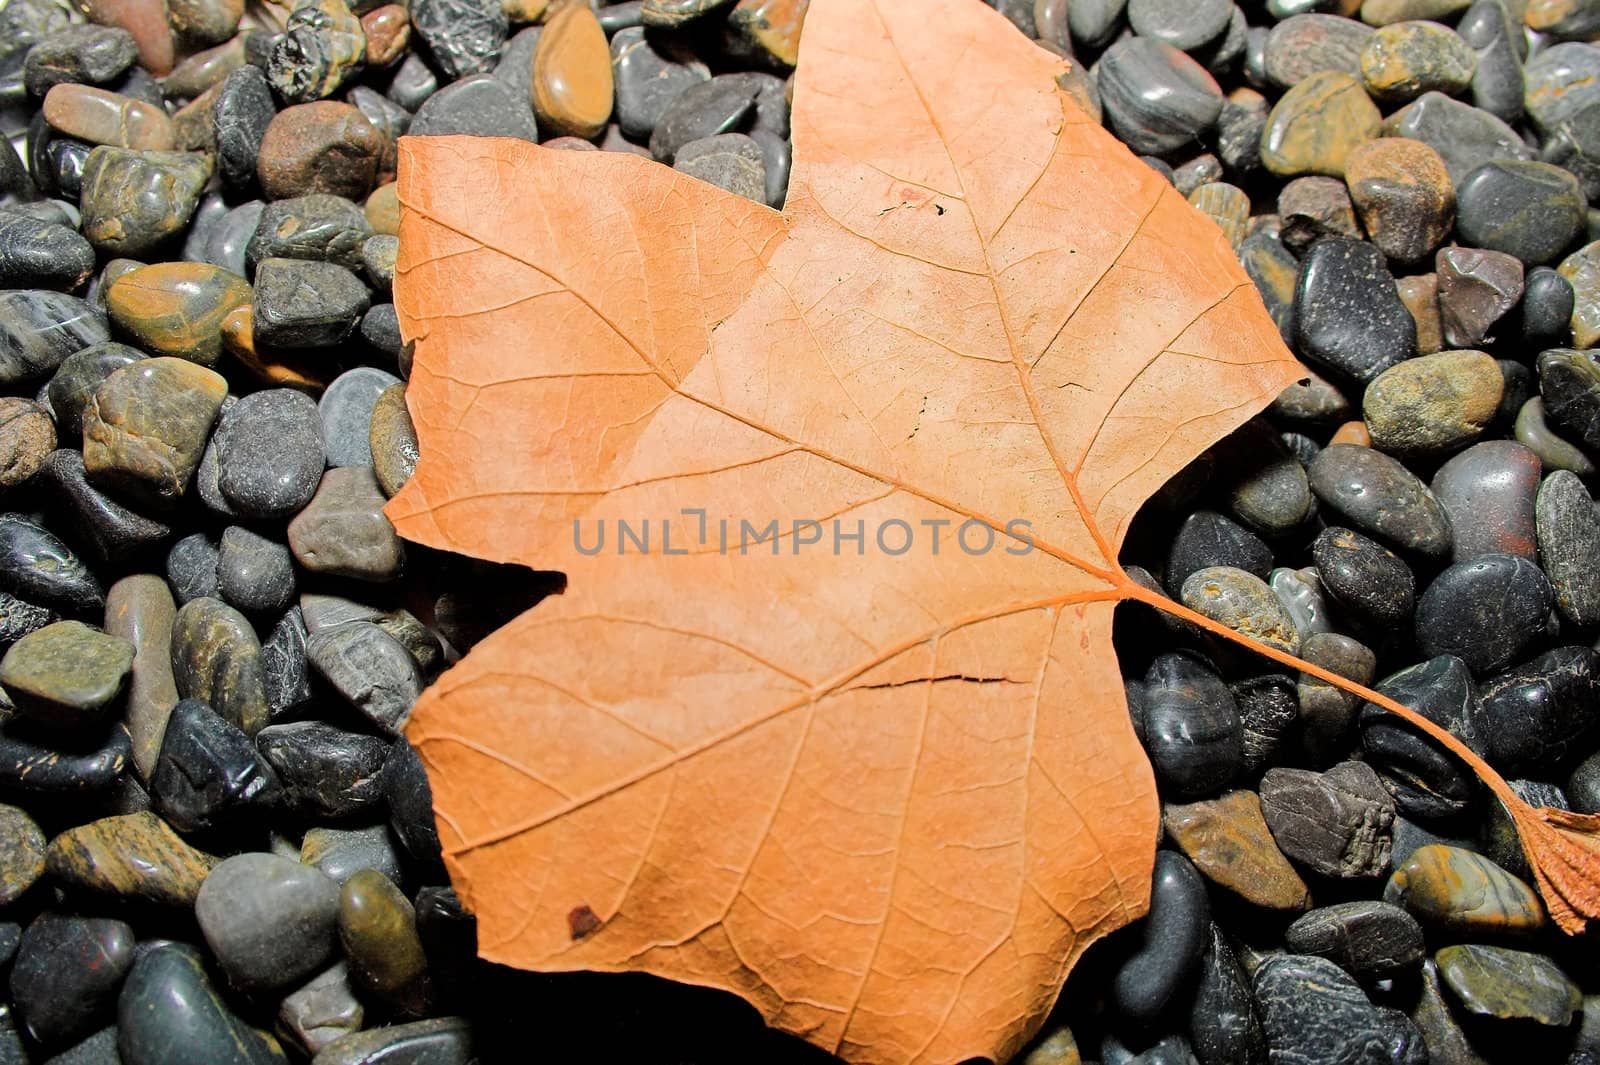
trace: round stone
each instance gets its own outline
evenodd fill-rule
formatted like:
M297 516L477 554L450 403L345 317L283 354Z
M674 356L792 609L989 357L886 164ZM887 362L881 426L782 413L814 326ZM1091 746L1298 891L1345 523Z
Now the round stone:
M612 114L614 91L610 48L605 34L593 12L585 5L562 5L545 24L534 51L531 90L533 107L543 128L562 135L591 138L603 132Z
M62 729L77 729L104 723L121 708L118 701L133 665L134 648L129 642L76 621L58 621L20 638L0 660L0 683L13 700L18 714L42 725Z
M1450 232L1456 197L1444 162L1435 150L1422 142L1403 138L1382 138L1357 145L1346 158L1345 177L1353 202L1372 241L1389 259L1402 263L1418 262L1432 253Z
M241 613L217 599L205 596L188 601L178 610L173 623L171 658L176 685L181 696L200 700L251 737L261 730L268 720L262 650L252 625Z
M1409 566L1399 557L1382 546L1352 530L1330 527L1319 534L1312 544L1312 552L1323 587L1334 600L1363 624L1380 631L1404 623L1410 618L1415 602L1415 579Z
M277 36L268 57L265 72L267 79L280 98L291 104L302 104L330 97L351 77L360 71L365 61L367 43L362 23L343 0L316 0L293 9L285 22L283 32Z
M380 398L388 390L403 383L392 375L372 367L358 367L342 374L329 385L318 404L328 463L332 467L355 466L374 466L371 444L374 414Z
M1555 261L1584 230L1586 201L1580 184L1568 171L1547 163L1524 160L1499 160L1486 163L1468 174L1457 191L1457 225L1463 239L1474 246L1513 255L1529 266Z
M208 946L233 985L243 990L281 988L318 970L332 953L339 908L339 886L317 869L269 853L246 853L222 861L205 879L195 900L195 915Z
M9 805L0 805L0 905L9 905L25 894L44 872L46 841L40 828L23 809Z
M1182 50L1191 52L1215 41L1227 31L1233 8L1230 0L1199 0L1195 3L1184 0L1128 0L1126 14L1130 25L1139 37L1157 40Z
M1368 90L1378 100L1388 103L1404 103L1430 90L1453 95L1463 92L1471 82L1477 61L1476 54L1452 29L1436 22L1422 21L1404 21L1380 27L1365 44L1360 56L1361 75Z
M1198 134L1215 123L1224 105L1221 90L1208 72L1182 51L1159 41L1134 37L1115 42L1103 55L1098 65L1097 81L1105 114L1118 137L1135 153L1161 155L1192 143Z
M397 382L381 392L371 412L369 441L375 475L385 494L391 497L398 493L414 472L419 456L418 440L405 400L405 385Z
M1444 557L1452 547L1449 518L1429 488L1396 459L1368 447L1343 443L1329 445L1312 460L1308 473L1310 484L1319 501L1360 531L1391 545L1429 557Z
M386 144L382 135L354 105L325 100L285 107L272 118L263 135L257 156L256 173L267 199L281 199L325 192L358 201L376 184L378 162Z
M298 512L313 498L326 463L317 404L303 393L288 389L269 389L244 396L222 416L215 435L219 467L218 485L225 498L242 513L255 518L281 518Z
M193 215L203 189L213 170L209 156L190 152L140 151L100 145L89 152L83 166L80 204L83 234L100 253L138 257L147 256L183 230Z
M194 473L227 390L227 382L215 372L183 359L165 357L141 360L115 371L99 385L84 416L83 459L90 478L96 485L155 506L170 506L183 496Z
M1494 672L1513 661L1540 635L1554 602L1551 586L1539 568L1528 560L1511 555L1491 554L1451 565L1436 577L1419 599L1416 615L1416 636L1419 649L1427 656L1449 654L1460 658L1479 674Z
M79 233L69 226L12 212L0 212L0 283L15 289L46 288L76 289L95 272L94 249Z
M1250 638L1292 653L1299 649L1298 632L1291 617L1263 579L1253 574L1226 566L1201 569L1190 575L1183 583L1180 597L1184 605Z
M256 614L274 614L282 612L292 601L296 588L292 557L286 546L240 526L229 526L221 537L217 565L218 586L223 598L239 610Z
M1314 74L1325 71L1339 71L1359 77L1361 51L1373 34L1372 28L1352 19L1321 13L1295 14L1275 24L1266 38L1264 59L1266 76L1280 88L1287 89Z
M339 938L349 963L352 982L371 996L405 1013L421 1014L426 1008L430 994L427 959L417 932L414 910L409 900L389 878L374 868L355 873L342 886L338 923Z
M1142 686L1142 735L1163 795L1180 801L1215 795L1241 771L1243 756L1243 732L1238 707L1226 684L1197 658L1169 652L1158 656L1147 671Z
M1285 178L1308 173L1343 178L1346 161L1353 147L1378 136L1382 118L1359 80L1343 71L1323 71L1305 78L1287 91L1272 108L1261 141L1261 160L1269 171Z
M1294 295L1295 335L1299 352L1305 357L1335 369L1361 383L1369 382L1386 370L1410 357L1416 350L1416 322L1401 301L1380 249L1367 242L1335 237L1316 241L1303 259Z
M334 263L270 257L257 266L252 310L254 343L263 348L289 350L332 347L348 337L370 304L370 293L363 281L351 271Z
M1557 1028L1567 1027L1584 1002L1580 990L1553 961L1539 954L1486 944L1459 944L1443 948L1435 955L1441 978L1463 1007L1473 1014L1515 1021L1526 1021Z
M37 473L56 444L55 426L47 412L35 402L17 397L0 397L0 488L11 488L25 483Z
M251 287L238 275L214 265L193 262L166 262L140 267L120 276L106 291L107 308L112 321L152 354L180 357L205 366L215 366L222 353L221 321L230 311L251 301Z
M453 83L430 96L419 109L408 130L410 136L466 135L512 137L529 141L538 141L538 128L527 98L517 98L504 81L492 75L473 75ZM395 191L392 183L376 191L368 201L368 216L373 213L373 200L381 194L392 197Z
M1409 359L1383 372L1367 386L1363 398L1363 415L1375 448L1395 454L1437 452L1458 448L1481 434L1498 412L1504 381L1495 359L1480 351L1445 351Z
M174 123L160 107L119 94L81 84L59 84L50 89L43 102L43 113L47 122L57 131L90 143L144 150L172 150L177 146Z
M1535 494L1539 487L1541 464L1538 456L1522 444L1507 440L1488 440L1469 447L1438 468L1430 487L1450 518L1453 542L1452 560L1458 562L1489 554L1513 554L1532 560L1535 550Z

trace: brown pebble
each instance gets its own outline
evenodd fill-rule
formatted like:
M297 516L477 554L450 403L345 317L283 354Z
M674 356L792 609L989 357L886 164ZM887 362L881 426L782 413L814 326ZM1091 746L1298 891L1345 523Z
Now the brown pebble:
M1371 447L1371 436L1364 422L1360 421L1349 421L1340 425L1330 437L1329 444L1350 444L1365 447Z
M535 22L544 16L549 6L550 0L501 0L501 8L510 23L517 24L526 24Z
M536 44L533 59L532 100L542 130L588 139L603 133L611 114L615 94L609 46L596 15L584 4L562 5L548 20Z
M399 235L399 204L396 184L392 182L384 185L373 191L364 204L364 215L376 234Z
M179 62L162 82L163 93L170 99L191 99L225 79L227 75L245 63L244 41L246 36L241 34L215 47L190 55Z
M34 401L18 397L0 397L0 487L9 488L26 482L39 470L56 444L54 424L47 412Z
M292 388L315 395L324 390L334 375L333 367L322 372L309 365L308 361L280 355L265 358L255 349L253 333L253 307L248 303L232 310L221 322L221 334L225 350L257 379L268 386Z
M562 136L543 142L542 147L558 150L589 151L600 150L593 142L574 136Z
M369 433L369 439L375 474L384 493L391 497L398 493L414 472L419 456L419 445L405 397L405 384L399 383L390 386L381 393L373 409Z
M228 40L238 29L245 7L244 0L166 0L169 24L184 42L192 46L204 46L215 45Z
M1163 823L1168 835L1191 860L1205 877L1253 904L1272 910L1300 911L1310 907L1311 897L1308 887L1276 844L1263 816L1260 799L1254 791L1240 790L1216 799L1187 804L1168 804L1163 811Z
M1261 160L1270 172L1285 177L1308 173L1343 178L1346 158L1353 147L1378 136L1383 117L1359 80L1344 72L1324 71L1306 78L1285 93L1270 112L1261 143Z
M173 113L172 120L176 142L180 150L212 152L216 149L214 115L215 103L222 90L222 85L218 82Z
M178 356L211 367L222 357L221 321L237 307L250 304L253 290L245 279L221 267L199 262L164 262L142 267L119 277L106 291L107 310L113 321L151 354Z
M1434 251L1449 233L1454 220L1455 196L1450 176L1439 153L1424 142L1390 136L1358 144L1347 156L1345 175L1351 197L1373 242L1391 259L1404 264L1419 262Z
M192 907L202 882L216 860L185 843L157 814L145 811L103 818L65 831L50 841L46 851L46 871L58 881L100 893L181 907Z
M92 23L125 29L134 37L140 64L153 75L163 76L172 71L176 55L174 36L167 19L166 0L79 0L78 6Z
M149 103L87 85L64 83L53 86L42 101L45 120L58 132L95 144L104 144L133 149L172 150L176 143L172 121L163 110Z
M405 53L410 39L410 23L406 8L397 4L387 4L369 11L360 18L366 38L365 62L370 66L386 66L402 57Z
M257 157L257 173L263 190L269 199L282 199L323 192L359 201L372 189L385 143L382 135L355 106L340 102L325 100L286 107L270 120Z
M1442 327L1438 305L1437 275L1432 273L1400 277L1396 282L1398 293L1402 302L1415 320L1417 329L1417 355L1428 355L1442 350L1443 344Z
M1290 180L1280 192L1277 201L1281 242L1292 253L1300 255L1316 240L1326 236L1341 236L1361 239L1364 234L1357 220L1353 203L1344 182L1336 178L1320 176L1306 176Z
M728 24L740 39L740 44L779 66L794 67L797 61L800 36L809 0L740 0L728 17ZM1058 21L1064 26L1066 5L1062 2L1046 5L1046 12L1059 11Z

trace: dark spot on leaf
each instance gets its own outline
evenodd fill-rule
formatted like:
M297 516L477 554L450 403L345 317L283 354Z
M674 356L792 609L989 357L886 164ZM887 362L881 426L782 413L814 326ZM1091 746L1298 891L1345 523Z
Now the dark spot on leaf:
M569 910L568 919L570 934L573 941L580 940L598 929L603 922L586 903Z

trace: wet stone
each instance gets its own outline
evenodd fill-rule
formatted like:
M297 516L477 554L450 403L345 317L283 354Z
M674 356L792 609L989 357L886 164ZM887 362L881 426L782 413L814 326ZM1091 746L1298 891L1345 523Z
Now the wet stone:
M764 155L759 145L750 137L742 134L730 133L691 141L681 146L675 154L674 169L716 186L728 192L759 202L766 202L766 176Z
M1458 191L1457 224L1463 238L1474 246L1508 254L1531 266L1554 261L1583 231L1585 202L1582 188L1569 172L1547 163L1524 160L1497 160L1478 167L1465 177Z
M1438 92L1428 92L1388 117L1384 124L1384 135L1406 137L1424 142L1439 153L1453 181L1458 188L1473 170L1495 159L1532 159L1532 152L1511 127L1493 115Z
M1540 773L1568 765L1589 751L1600 736L1600 656L1586 646L1558 647L1483 683L1473 717L1477 733L1486 738L1488 761L1506 775Z
M363 211L347 198L321 193L274 201L262 209L257 225L248 241L245 258L252 275L262 262L274 258L322 261L336 264L353 271L361 269L361 246L375 233Z
M1564 42L1555 44L1536 53L1528 62L1525 69L1525 101L1528 117L1543 130L1551 129L1568 119L1594 96L1591 87L1600 74L1600 52L1584 43Z
M373 868L355 873L342 887L338 923L340 941L349 964L353 985L404 1013L416 1015L425 1011L430 996L427 961L417 931L412 904L387 876Z
M10 976L11 997L23 1026L36 1041L47 1046L68 1044L86 1036L109 1021L120 981L134 962L134 930L121 920L76 917L47 912L34 918L22 935Z
M419 458L418 440L405 400L405 384L397 382L381 392L371 414L369 442L375 475L384 493L392 498L412 476Z
M203 831L237 823L272 808L281 790L270 768L261 761L250 738L198 700L186 699L177 704L167 724L158 760L150 778L150 792L155 809L173 826L185 832Z
M1349 444L1332 444L1317 455L1308 470L1311 487L1321 503L1344 518L1359 531L1398 548L1430 557L1444 557L1451 548L1451 532L1447 514L1427 486L1395 459L1373 449Z
M1380 1062L1398 1065L1426 1065L1429 1059L1422 1036L1408 1018L1396 1009L1373 1004L1352 977L1326 958L1289 954L1270 957L1253 973L1254 990L1272 1060L1287 1062L1316 1062L1328 1065L1363 1065Z
M1295 293L1295 332L1298 349L1303 355L1365 383L1412 354L1416 345L1416 324L1399 298L1380 249L1369 243L1343 238L1328 238L1313 245L1304 258Z
M123 1065L282 1065L282 1052L230 1012L207 976L204 960L196 949L176 942L159 942L140 953L118 999L118 1052Z
M0 489L13 487L25 483L39 471L56 445L55 427L49 414L39 404L17 397L0 397Z
M1596 467L1583 451L1562 436L1548 422L1541 397L1535 396L1525 402L1515 421L1514 432L1517 440L1538 455L1546 470L1561 469L1576 473L1579 477L1592 476L1596 471Z
M1476 0L1462 17L1456 28L1458 34L1475 53L1476 65L1470 84L1470 96L1472 104L1507 122L1514 123L1522 118L1524 111L1524 79L1523 60L1525 41L1522 27L1514 22L1507 8L1498 0Z
M202 700L225 719L253 737L268 721L261 648L253 629L245 616L215 598L203 597L185 603L178 611L173 625L172 663L179 693L185 697Z
M1149 914L1143 925L1137 947L1112 977L1111 998L1117 1015L1134 1024L1147 1024L1161 1016L1198 965L1209 940L1209 909L1204 882L1189 861L1175 852L1160 850L1156 856Z
M1556 608L1574 625L1591 626L1600 623L1600 513L1579 477L1569 471L1559 470L1552 473L1538 488L1535 509L1539 560L1554 589Z
M1226 0L1206 0L1198 4L1175 3L1170 0L1128 0L1127 17L1132 28L1139 37L1157 40L1184 51L1194 51L1217 40L1227 31L1233 6Z
M1192 206L1212 219L1223 231L1231 246L1237 249L1242 242L1247 226L1250 206L1247 194L1236 186L1224 182L1217 181L1204 183L1191 192L1187 197Z
M1410 618L1415 602L1415 577L1404 561L1381 545L1351 530L1329 526L1312 543L1312 553L1322 585L1331 598L1363 625L1381 631L1403 624Z
M1359 77L1361 51L1373 34L1373 29L1355 20L1322 13L1295 14L1275 24L1266 38L1264 60L1267 77L1278 86L1286 89L1314 74L1324 71L1339 71Z
M1316 633L1330 631L1329 607L1323 589L1320 577L1313 566L1302 571L1280 567L1272 571L1268 583L1294 621L1302 643Z
M267 77L258 67L246 65L230 73L223 82L213 105L212 122L219 172L225 184L234 189L245 189L255 184L258 154L268 127L276 112Z
M1263 814L1278 846L1294 861L1316 874L1343 879L1378 876L1388 867L1395 813L1394 804L1375 772L1363 762L1343 762L1322 773L1292 768L1272 768L1261 778L1260 793Z
M408 130L411 136L460 135L512 137L529 141L538 140L537 124L527 99L516 97L504 82L493 75L483 74L462 79L431 95L420 107Z
M193 45L214 45L231 39L239 26L245 6L242 0L168 0L168 18L173 29L186 44Z
M339 1037L360 1031L364 1020L364 1008L351 989L346 963L341 961L313 978L300 988L284 998L278 1014L278 1030L307 1053L314 1055Z
M1278 395L1269 407L1268 412L1289 422L1304 425L1334 424L1348 419L1352 409L1342 392L1320 375L1308 368L1302 381L1291 385Z
M1309 76L1287 91L1273 107L1262 137L1261 157L1266 169L1284 178L1307 173L1343 178L1347 158L1354 147L1377 136L1382 117L1357 79L1342 71L1324 71Z
M221 321L230 311L251 301L251 288L240 276L210 264L173 262L143 266L120 276L106 291L107 308L112 321L149 353L179 357L211 367L221 359Z
M84 415L84 462L93 484L154 506L169 506L183 496L197 466L227 388L226 380L212 371L182 359L165 357L142 360L115 371L99 385Z
M422 39L440 71L450 80L492 71L507 34L508 22L499 0L414 0L410 5L413 28Z
M46 853L46 871L59 881L102 894L179 907L190 907L211 866L211 858L184 842L158 815L147 811L104 818L67 830L51 840Z
M51 88L45 97L42 110L47 122L57 131L92 144L102 144L134 149L171 150L177 146L173 122L159 106L94 87L74 84L61 84Z
M256 174L266 198L273 200L322 193L342 196L354 200L364 197L376 183L378 162L385 149L385 138L355 106L337 101L321 100L284 108L271 119L262 138L256 158Z
M0 385L15 386L34 383L50 375L71 355L87 347L109 341L110 337L104 317L83 300L59 293L40 290L13 290L0 292Z
M602 133L612 114L614 95L610 50L605 34L593 12L584 5L564 5L546 19L533 56L532 81L532 103L542 128L559 134L588 139Z
M284 517L300 511L312 498L321 479L325 463L321 421L316 403L300 392L287 389L270 389L244 396L222 416L215 436L219 463L219 486L225 498L243 514L262 519Z
M41 97L54 85L65 83L106 84L121 76L139 57L134 37L122 28L80 24L60 28L29 50L23 69L23 79L29 93Z
M365 12L361 18L365 41L365 61L368 65L379 67L387 66L407 54L410 41L410 28L409 13L405 7L399 4L386 4Z
M1391 104L1407 102L1428 91L1438 91L1450 95L1459 94L1470 85L1477 63L1476 53L1453 31L1440 23L1423 20L1413 20L1389 24L1378 29L1366 43L1360 57L1361 76L1367 88L1377 100Z
M1505 382L1493 358L1479 351L1447 351L1410 359L1388 369L1369 384L1363 397L1363 414L1375 447L1394 454L1439 452L1456 449L1482 433L1496 415Z
M126 728L116 724L107 732L82 736L30 727L20 721L0 725L0 786L23 794L54 795L100 793L116 787L130 760L130 743Z
M363 272L375 292L387 293L391 290L398 258L399 241L397 236L378 233L363 243L361 253Z
M131 739L134 765L142 779L148 779L158 755L168 716L179 699L170 661L171 627L177 608L163 579L149 573L127 576L113 585L106 599L105 632L131 642L135 652L126 705L126 720Z
M29 602L72 614L97 614L104 604L104 593L97 579L84 562L48 529L19 514L0 513L0 588Z
M1441 978L1457 1000L1469 1013L1501 1019L1529 1021L1553 1027L1567 1027L1584 1002L1580 990L1553 961L1539 954L1484 944L1459 944L1442 948L1435 956Z
M1439 251L1436 259L1441 319L1446 342L1457 347L1470 347L1482 343L1495 323L1519 302L1523 289L1523 267L1518 259L1505 253L1475 249L1446 248Z
M1195 658L1170 652L1156 657L1145 677L1144 740L1163 794L1174 799L1198 799L1217 793L1237 775L1242 765L1242 726L1234 698L1220 678Z
M1575 304L1575 294L1570 283L1549 267L1539 266L1529 270L1525 276L1524 294L1519 311L1519 324L1523 337L1531 347L1542 349L1555 346L1569 334L1571 317Z
M167 580L178 603L184 604L204 596L220 599L220 587L217 576L218 545L206 533L193 533L176 541L168 551L165 566Z
M466 1018L444 1017L373 1029L348 1035L328 1045L320 1052L318 1065L374 1065L391 1060L425 1062L429 1065L468 1065L472 1060L472 1025Z
M102 724L121 710L120 699L133 663L133 647L129 642L76 621L58 621L19 639L0 660L0 683L12 699L20 716L48 727L71 730Z
M295 580L291 554L285 545L240 526L230 526L222 534L218 559L218 583L223 598L239 610L256 614L281 612L294 600Z
M373 723L388 732L399 732L423 686L418 666L403 645L376 625L365 622L357 622L330 630L314 633L308 642L308 659L328 684Z
M1459 562L1489 554L1511 554L1532 559L1535 551L1535 492L1539 489L1540 461L1531 450L1513 441L1493 440L1474 445L1445 463L1434 476L1431 488L1450 517L1453 540L1453 561Z
M1362 746L1368 761L1377 769L1401 812L1417 817L1438 819L1462 812L1474 794L1474 779L1455 756L1413 726L1369 703L1359 716ZM1476 733L1475 705L1477 694L1468 665L1454 656L1442 655L1395 672L1377 684L1377 690L1414 710L1462 740L1471 750L1484 753L1484 740Z
M381 772L390 744L379 737L345 731L321 722L298 722L265 728L257 737L258 747L283 783L285 808L304 818L343 820L375 809L382 799Z
M262 347L288 349L326 347L338 344L348 336L369 305L370 295L364 283L347 269L332 263L275 258L265 260L257 267L253 312L255 342Z
M1161 155L1190 144L1219 117L1223 103L1222 91L1208 72L1183 52L1159 41L1135 37L1113 43L1098 63L1097 83L1106 117L1119 138L1135 153Z
M339 887L319 870L273 854L248 852L225 860L214 868L199 890L195 905L195 915L209 947L233 986L242 990L281 988L313 973L332 955L339 904Z
M309 635L299 607L291 607L277 622L262 645L265 686L270 712L274 719L309 702L312 696L309 665L304 648Z
M650 138L650 149L656 160L670 164L679 148L692 141L737 130L746 126L756 103L756 86L745 80L726 75L688 86L674 97L659 116Z
M95 269L94 250L85 239L70 227L6 211L0 210L0 285L14 289L43 288L75 289L90 277Z
M1236 1062L1240 1065L1264 1065L1266 1058L1265 1038L1251 994L1248 978L1219 926L1211 922L1208 942L1201 960L1188 1022L1189 1037L1198 1056L1204 1062Z
M191 152L141 151L99 145L90 151L83 165L80 201L83 234L102 254L140 257L156 252L162 244L179 234L189 222L212 171L210 156Z
M1359 9L1360 18L1369 25L1382 26L1406 20L1446 20L1465 9L1472 0L1364 0Z
M1184 581L1180 597L1184 605L1253 639L1292 653L1298 649L1299 639L1293 620L1265 582L1260 577L1232 567L1206 567L1193 573Z
M1209 567L1228 566L1264 578L1270 573L1273 559L1271 550L1261 538L1227 517L1210 510L1197 510L1185 519L1173 536L1166 563L1167 586L1175 594L1180 593L1184 584L1193 573Z
M264 214L264 203L256 199L228 211L207 234L199 256L200 260L225 269L242 277L247 276L246 250Z
M405 109L413 111L439 87L437 78L420 54L414 52L401 61L389 83L385 94L388 99Z
M1263 818L1259 797L1252 791L1234 791L1219 799L1180 805L1168 804L1162 812L1167 836L1185 853L1205 878L1237 894L1250 903L1272 910L1302 910L1310 905L1310 891L1276 845Z
M16 806L0 805L0 905L9 905L24 895L38 880L45 870L45 838L39 827L26 812Z
M677 96L692 86L710 79L710 74L704 64L685 54L674 51L668 43L648 36L641 26L620 30L611 37L610 48L616 100L616 117L625 135L640 140L648 139L667 108Z
M396 884L402 883L400 860L391 840L390 829L384 823L361 828L345 829L319 827L307 830L300 851L300 859L303 863L317 867L341 885L363 870L373 870Z
M301 104L330 97L364 66L367 44L361 21L342 0L316 0L295 8L286 21L271 50L265 70L266 79L280 98L289 104Z
M392 745L381 776L385 799L390 811L390 826L413 860L443 873L440 842L432 808L432 793L427 774L417 753L402 737Z
M1302 674L1297 685L1297 696L1299 701L1302 747L1313 764L1325 765L1348 749L1351 726L1356 714L1358 700L1348 693L1309 674ZM1298 653L1309 663L1363 685L1371 683L1377 661L1372 650L1353 638L1339 632L1315 633L1306 639Z
M1426 954L1423 931L1415 918L1401 908L1385 902L1361 900L1314 909L1296 920L1285 932L1285 944L1293 953L1314 955L1328 959L1356 977L1380 977L1418 966Z
M1449 233L1454 212L1455 194L1443 162L1435 150L1419 141L1393 137L1364 142L1349 152L1344 176L1367 233L1390 260L1412 264L1428 257Z
M1454 564L1442 572L1419 598L1416 614L1416 637L1419 650L1428 657L1451 654L1465 661L1476 673L1490 673L1515 660L1539 634L1553 605L1553 594L1548 580L1533 562L1513 555L1493 554Z
M1469 935L1502 935L1533 932L1545 925L1544 909L1533 889L1485 857L1457 847L1431 843L1417 849L1394 871L1384 891L1384 900L1402 906L1429 927Z

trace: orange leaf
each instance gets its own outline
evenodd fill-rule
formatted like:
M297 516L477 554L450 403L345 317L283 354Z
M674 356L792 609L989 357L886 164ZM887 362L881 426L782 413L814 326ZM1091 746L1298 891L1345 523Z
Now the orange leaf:
M1220 232L1057 89L1063 65L977 0L811 0L794 93L794 175L781 215L628 154L554 152L517 141L422 137L400 145L401 254L395 291L403 332L418 345L407 396L420 437L421 466L387 511L405 537L484 558L567 571L569 587L484 642L421 698L406 730L428 768L448 866L491 960L539 970L640 970L742 994L774 1024L856 1062L1004 1060L1040 1025L1073 962L1092 941L1146 911L1158 821L1154 781L1129 722L1109 637L1114 602L1134 597L1247 641L1129 582L1115 554L1135 510L1169 477L1301 375Z

